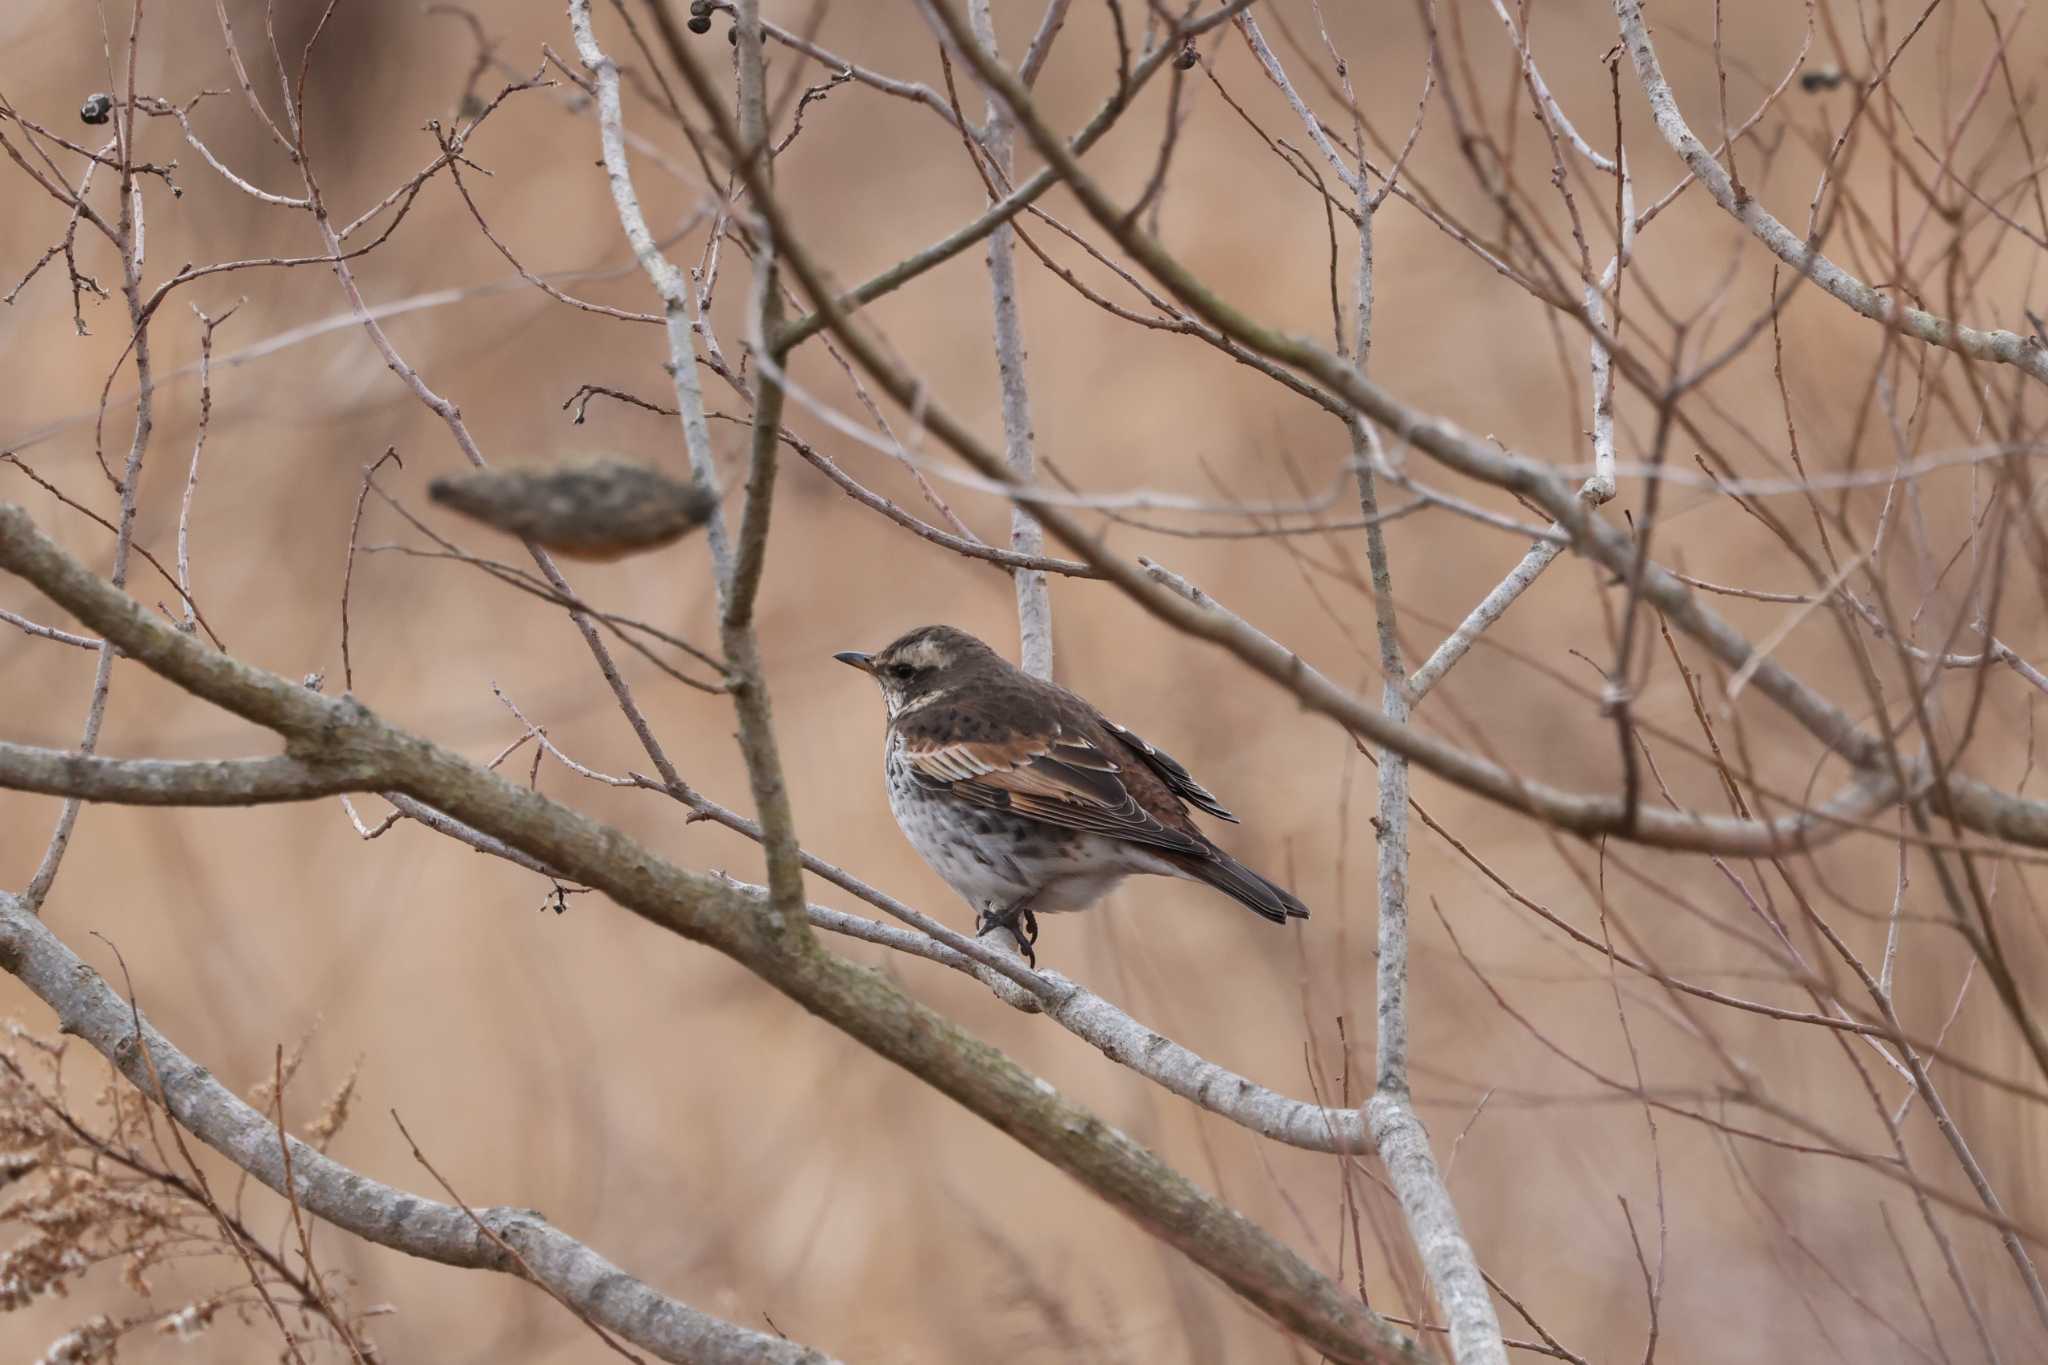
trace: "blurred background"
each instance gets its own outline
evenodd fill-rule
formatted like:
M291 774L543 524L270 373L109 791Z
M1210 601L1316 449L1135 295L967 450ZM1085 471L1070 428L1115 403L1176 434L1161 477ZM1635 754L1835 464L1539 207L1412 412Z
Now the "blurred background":
M193 1056L244 1093L306 1039L288 1104L307 1120L360 1067L355 1114L334 1152L398 1186L438 1197L389 1114L469 1203L530 1205L658 1289L757 1329L780 1330L849 1361L1310 1359L1218 1284L990 1127L792 1006L739 967L586 895L548 910L548 885L407 822L365 843L336 801L230 812L87 808L46 920L87 960L127 959L140 1005ZM1634 1358L1653 1332L1665 1360L1977 1358L1982 1348L1922 1210L1885 1167L1904 1084L1869 1045L1825 1030L1675 996L1572 942L1525 903L1735 997L1813 1011L1784 945L1870 1009L1801 906L1882 957L1896 893L1905 910L1894 977L1900 1016L1986 1072L2041 1084L2004 1008L1947 921L1935 877L1879 832L1776 867L1587 846L1418 774L1412 995L1416 1094L1482 1266L1570 1351ZM1373 767L1334 724L1095 581L1053 583L1058 678L1175 755L1245 819L1220 832L1232 852L1293 887L1314 916L1284 931L1191 886L1129 882L1096 913L1046 921L1040 957L1195 1051L1272 1087L1334 1102L1370 1089L1373 1017ZM324 266L251 269L172 294L150 331L159 384L136 538L169 564L198 420L198 325L188 304L215 315L212 408L190 525L193 591L237 656L342 688L340 587L363 467L395 447L378 484L465 549L517 561L518 547L430 508L425 485L464 466L448 431L381 363ZM1020 253L1022 319L1038 451L1089 493L1280 505L1355 524L1285 539L1244 536L1273 518L1134 509L1105 535L1211 591L1337 680L1378 697L1371 602L1341 423L1184 335L1134 327ZM2009 7L1823 2L1803 68L1849 79L1807 90L1795 78L1735 155L1745 186L1798 233L1826 185L1828 250L1863 277L1980 327L2027 331L2047 228L2030 184L2044 134L2039 24ZM1009 580L853 503L813 467L785 458L759 629L799 830L806 848L962 929L972 916L913 855L888 814L880 771L883 715L871 683L830 659L944 621L1015 653ZM395 344L498 464L615 452L685 468L674 420L599 398L581 426L563 408L581 384L672 402L661 330L571 309L520 281L444 175L431 180L388 242L353 263ZM1816 582L1743 502L1714 492L1695 457L1710 454L1747 478L1787 472L1786 416L1767 321L1776 263L1695 185L1645 227L1623 284L1624 336L1666 378L1746 345L1684 398L1655 553L1700 579L1783 594ZM380 548L426 545L389 507L370 499L350 596L355 692L395 722L486 760L523 732L493 685L580 762L610 774L650 767L569 623L559 612L450 562ZM1373 376L1403 400L1582 476L1591 457L1587 338L1409 204L1390 199L1377 218ZM1362 1168L1356 1228L1338 1161L1265 1142L1158 1089L930 963L834 940L1151 1147L1381 1307L1415 1278L1397 1207ZM484 97L573 47L560 4L340 6L321 38L305 92L309 156L336 219L348 221L430 162L470 88ZM1166 244L1228 299L1286 330L1329 340L1333 228L1313 190L1222 97L1272 136L1305 146L1301 125L1228 28L1181 86L1182 121L1156 224ZM1780 315L1784 395L1809 473L1881 469L2033 437L2040 408L2014 370L1888 342L1883 332L1811 288ZM1621 780L1614 723L1596 705L1626 595L1589 564L1563 556L1418 712L1417 724L1558 786L1612 792ZM851 284L970 221L986 202L957 136L932 110L847 83L805 109L801 134L775 164L808 245ZM1579 262L1512 46L1490 4L1440 3L1445 73L1403 172L1441 217L1528 262L1539 249L1576 300ZM498 239L527 268L604 304L653 311L599 166L588 107L566 84L508 98L469 142L465 183ZM98 514L118 504L94 452L118 469L132 429L126 309L89 298L76 336L60 258L0 311L0 446ZM547 1297L508 1278L433 1267L324 1232L318 1247L366 1306L384 1359L535 1362L596 1358L602 1348ZM1998 579L1996 479L1967 461L1924 479L1890 513L1894 547L1872 562L1921 640L1939 647ZM1421 96L1424 19L1410 7L1313 7L1294 0L1255 11L1339 140L1349 136L1319 24L1345 57L1363 114L1398 147ZM1799 59L1809 16L1774 0L1653 8L1680 107L1709 141L1741 122ZM988 280L978 247L866 311L940 403L1001 440ZM237 194L162 119L143 121L140 155L177 163L175 199L150 181L146 276L151 288L186 262L318 255L304 216ZM1527 540L1436 509L1388 524L1402 635L1419 660L1516 563ZM80 101L117 83L94 8L26 0L0 9L0 91L21 115L72 137ZM2008 1360L2040 1353L2028 1294L1922 1104L1902 1124L1917 1178L1961 1201L1931 1212ZM2015 1221L2048 1228L2048 1129L2038 1103L1937 1067L1943 1095ZM272 753L269 737L127 664L117 666L102 751L167 758ZM1935 694L1936 727L1969 772L2011 790L2032 773L2035 693L2017 673L1957 671ZM707 645L718 639L703 539L614 565L571 567L578 590L603 606ZM1 734L47 747L77 744L94 659L0 626ZM1594 0L1528 6L1543 76L1595 146L1611 148L1612 10ZM536 780L550 794L633 832L664 856L761 880L759 853L666 800L582 780L552 760ZM944 91L935 43L910 4L766 4L770 17L852 61ZM1718 735L1781 801L1830 792L1844 779L1767 702L1728 702L1704 652L1680 640ZM1852 634L1830 612L1743 597L1714 600L1775 657L1869 723L1875 713ZM744 806L747 781L721 699L621 662L686 780ZM1676 800L1725 811L1682 678L1660 639L1638 680L1647 743ZM144 13L137 86L179 102L235 86L213 16L171 5ZM1037 87L1047 117L1067 131L1091 118L1110 88L1117 46L1104 5L1077 5ZM706 190L695 158L657 100L629 98L636 176L657 231L688 225ZM191 116L209 147L248 181L277 195L302 187L238 94L208 97ZM1 166L0 281L9 289L64 230L66 212L13 165ZM1126 202L1152 175L1170 83L1157 79L1086 161ZM142 1311L111 1267L0 1325L17 1357L94 1312ZM935 520L902 465L792 403L789 424L858 480ZM2021 982L2045 960L2025 859L1985 861L1988 890ZM1618 108L1640 210L1680 181L1625 59ZM1618 398L1623 481L1607 516L1643 518L1656 405L1625 382ZM58 803L0 792L0 886L23 885L38 864ZM2038 559L2026 534L1997 600L1999 637L2027 658L2044 647ZM112 536L0 464L0 495L104 570ZM1868 548L1887 488L1823 498L1844 560ZM712 318L726 357L743 353L746 261L729 243ZM1613 181L1571 183L1597 272L1613 252ZM862 418L844 373L816 340L793 372L818 403ZM954 509L993 541L1007 533L1005 505L931 474ZM1092 286L1139 301L1042 222L1024 229ZM276 89L251 0L226 6L266 98ZM1522 521L1537 518L1410 455L1416 476ZM647 60L605 5L599 32L637 92ZM1803 498L1757 495L1817 556L1822 536ZM276 32L295 69L318 7L281 3ZM1866 630L1884 705L1896 719L1905 674ZM41 1032L50 1013L10 979L0 1013ZM1041 5L995 6L1014 62ZM1349 306L1356 234L1336 219L1335 288ZM63 626L25 585L0 581L0 607ZM1732 1057L1783 1112L1728 1101ZM115 288L112 254L81 232L80 269ZM777 49L770 78L816 84L827 72ZM744 426L714 424L728 473L744 461ZM1105 246L1070 195L1042 207ZM132 589L150 605L175 599L145 564ZM79 1048L66 1073L88 1094L101 1065ZM670 248L680 263L702 259L701 218ZM724 16L696 51L724 71ZM1858 84L1898 55L1860 119ZM153 1302L167 1312L188 1282L167 1271Z

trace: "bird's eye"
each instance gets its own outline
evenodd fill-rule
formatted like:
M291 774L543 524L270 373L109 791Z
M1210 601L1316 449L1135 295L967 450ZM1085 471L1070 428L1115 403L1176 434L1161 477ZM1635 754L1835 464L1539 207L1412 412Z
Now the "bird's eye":
M903 663L896 663L885 666L883 671L894 680L901 681L908 681L917 671L910 665Z

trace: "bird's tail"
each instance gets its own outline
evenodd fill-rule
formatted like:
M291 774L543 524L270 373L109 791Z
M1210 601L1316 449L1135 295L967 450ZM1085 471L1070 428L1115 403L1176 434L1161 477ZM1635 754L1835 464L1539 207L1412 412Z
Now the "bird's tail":
M1282 924L1291 918L1307 918L1309 909L1290 892L1239 862L1223 851L1212 847L1207 858L1189 857L1182 864L1188 876L1218 889L1269 921Z

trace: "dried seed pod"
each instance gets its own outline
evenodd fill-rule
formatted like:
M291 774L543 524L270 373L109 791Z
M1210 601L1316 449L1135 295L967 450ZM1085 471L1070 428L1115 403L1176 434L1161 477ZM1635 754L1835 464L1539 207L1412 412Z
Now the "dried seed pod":
M716 500L701 486L622 459L598 458L545 469L481 470L431 481L428 492L433 501L485 524L575 558L611 560L668 544L708 521Z

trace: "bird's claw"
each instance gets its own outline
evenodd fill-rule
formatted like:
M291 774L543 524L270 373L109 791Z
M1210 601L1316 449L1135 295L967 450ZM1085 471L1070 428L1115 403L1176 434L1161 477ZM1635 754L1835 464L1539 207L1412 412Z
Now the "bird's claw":
M983 910L978 917L977 936L998 928L1008 930L1028 965L1036 969L1034 946L1040 933L1035 913L1025 902L1019 902L1001 911Z

